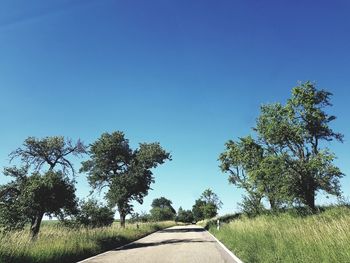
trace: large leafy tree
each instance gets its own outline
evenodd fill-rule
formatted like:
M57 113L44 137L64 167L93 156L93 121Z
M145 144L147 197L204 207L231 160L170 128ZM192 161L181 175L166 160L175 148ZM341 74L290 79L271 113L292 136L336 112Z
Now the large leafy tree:
M288 175L285 170L284 162L282 157L270 152L250 136L240 138L235 142L231 140L227 142L225 151L220 155L219 159L221 163L220 167L223 172L229 173L229 182L243 189L247 192L247 196L245 196L242 204L243 210L252 211L261 211L262 206L261 201L263 197L267 198L272 209L277 209L280 205L288 200L287 195L288 187L286 187L288 180L289 182Z
M330 128L330 123L337 118L324 112L326 108L332 105L330 101L331 93L324 90L318 90L313 82L305 82L292 89L292 96L285 105L279 104L271 104L262 106L260 115L257 122L256 130L261 141L267 145L270 151L274 152L280 156L285 156L284 160L289 172L293 178L294 198L303 203L312 209L315 209L315 198L317 191L322 190L333 195L340 195L340 189L339 180L343 175L339 168L333 164L335 157L322 142L325 141L329 142L335 140L342 142L344 136L335 132Z
M219 157L221 170L230 174L229 181L241 188L245 189L248 194L244 199L243 204L247 206L249 211L258 211L261 207L261 199L266 196L272 209L278 208L281 204L302 203L310 208L315 210L315 196L320 189L330 194L340 195L340 189L339 180L343 175L339 169L333 163L335 157L322 142L336 140L341 142L343 138L341 134L334 132L330 127L330 123L335 120L335 116L329 115L325 112L326 107L331 106L330 99L332 94L324 90L318 90L312 82L304 82L292 90L292 96L285 105L278 103L261 106L261 113L254 129L257 133L257 141L250 136L226 143L226 149Z
M42 219L45 214L50 216L53 215L61 217L64 212L72 213L76 211L76 198L75 193L74 180L68 177L69 174L74 174L74 169L72 163L67 159L68 155L74 155L78 156L85 153L85 146L79 141L73 145L71 140L58 136L39 139L31 137L25 140L24 145L10 154L11 159L19 158L23 165L21 168L13 167L5 168L4 174L13 178L13 181L1 187L0 194L0 221L8 228L23 227L25 223L30 222L31 237L35 238L39 232Z
M126 215L132 212L132 201L143 202L143 198L147 195L151 185L154 181L152 169L170 159L170 154L165 151L158 143L141 143L137 149L133 150L129 147L129 142L125 137L123 132L118 131L111 133L105 133L95 142L91 144L89 152L90 156L89 160L82 162L82 167L80 171L88 173L88 179L92 188L100 191L107 187L106 198L111 207L117 206L120 216L121 227L125 227L125 219Z

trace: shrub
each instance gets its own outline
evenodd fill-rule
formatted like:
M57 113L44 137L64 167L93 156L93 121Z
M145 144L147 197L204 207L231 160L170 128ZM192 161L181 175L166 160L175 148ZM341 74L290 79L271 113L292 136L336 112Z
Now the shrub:
M80 204L80 208L77 216L76 217L76 221L77 223L86 227L91 227L93 228L98 227L109 226L113 223L114 219L114 211L108 207L101 204L100 204L95 200L91 199L87 201Z

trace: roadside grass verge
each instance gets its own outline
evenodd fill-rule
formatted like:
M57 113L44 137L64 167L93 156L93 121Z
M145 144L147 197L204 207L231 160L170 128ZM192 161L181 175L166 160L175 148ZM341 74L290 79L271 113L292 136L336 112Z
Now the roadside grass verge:
M251 262L257 263L264 262L302 263L337 262L350 262L350 209L345 207L331 208L320 214L303 217L297 217L287 213L276 215L267 215L261 216L251 219L243 217L222 225L221 229L218 231L214 225L210 226L209 230L237 256L244 262L248 263Z
M120 228L118 224L114 223L111 227L91 229L82 228L76 229L62 227L58 224L43 224L38 238L35 242L31 242L28 231L22 231L0 234L0 262L13 263L42 263L51 262L49 263L75 262L83 259L123 245L136 240L156 231L175 225L175 222L167 221L168 222L148 223L143 223L139 224L139 228L134 224L127 224L125 229Z

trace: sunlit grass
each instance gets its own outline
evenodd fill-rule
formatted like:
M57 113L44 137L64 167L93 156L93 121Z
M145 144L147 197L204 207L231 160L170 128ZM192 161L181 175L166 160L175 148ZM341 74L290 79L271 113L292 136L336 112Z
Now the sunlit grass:
M31 242L28 231L26 230L4 234L0 234L0 262L19 262L23 263L28 262L74 262L99 253L105 251L138 239L148 234L161 229L174 225L174 222L161 222L159 223L147 223L139 224L139 228L134 224L128 224L125 229L120 228L118 224L114 223L111 227L91 229L80 228L78 229L65 228L57 224L44 224L41 230L37 241Z
M215 227L211 227L210 231L241 259L245 262L296 262L300 263L325 262L350 262L350 210L347 208L332 208L321 214L305 217L294 217L287 214L283 214L276 216L261 216L253 219L245 218L239 219L223 225L219 232Z

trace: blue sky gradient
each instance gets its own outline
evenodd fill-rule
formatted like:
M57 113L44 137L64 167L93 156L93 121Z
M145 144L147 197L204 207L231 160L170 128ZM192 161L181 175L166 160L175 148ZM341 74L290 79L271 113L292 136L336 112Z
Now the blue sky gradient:
M97 139L103 132L124 131L134 148L140 142L159 141L172 155L174 160L155 170L156 183L143 205L136 205L136 211L148 211L153 198L163 196L172 200L176 209L180 206L189 210L203 190L209 187L218 194L224 204L220 214L236 211L243 192L228 184L227 176L219 171L217 159L227 140L251 134L261 103L285 102L297 81L311 80L333 93L333 107L328 111L338 117L332 128L345 134L345 144L333 143L328 146L339 156L337 163L345 174L350 174L348 139L350 135L349 113L350 83L350 28L350 1L268 1L133 1L93 0L85 1L3 0L0 12L0 124L0 167L8 165L8 154L19 146L29 136L62 135L90 143ZM78 178L77 191L80 198L87 197L90 189L82 173ZM349 196L350 179L346 176L342 181L344 195ZM322 203L331 202L322 196L317 201ZM0 175L0 184L9 180ZM75 167L79 169L81 161L75 160Z

